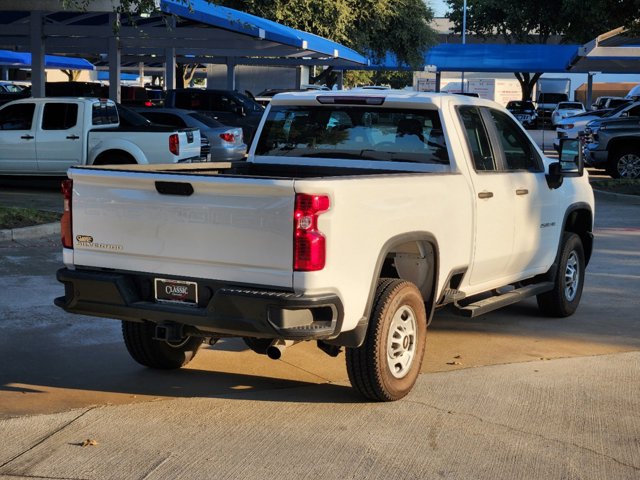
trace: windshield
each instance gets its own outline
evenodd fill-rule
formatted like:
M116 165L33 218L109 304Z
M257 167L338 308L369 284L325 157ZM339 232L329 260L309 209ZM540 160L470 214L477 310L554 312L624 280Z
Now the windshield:
M264 111L264 108L259 104L253 100L246 96L240 93L236 93L235 98L244 108L247 113L252 112L256 113L260 113Z
M558 109L578 109L582 110L583 108L582 104L580 103L575 102L573 103L561 103L558 105Z
M416 110L394 109L366 106L350 106L332 105L326 106L292 107L283 106L273 107L269 113L256 150L257 155L388 161L440 164L449 164L449 159L441 122L437 110Z
M151 125L153 123L138 113L122 105L117 104L118 113L120 118L120 125L124 127L146 127Z
M223 124L211 117L205 114L192 112L187 115L209 127L214 128L222 127Z
M604 115L603 114L603 118L617 116L617 114L630 107L630 105L628 104L624 104L608 112Z
M509 101L507 105L507 109L529 109L533 110L534 106L532 102L524 101Z

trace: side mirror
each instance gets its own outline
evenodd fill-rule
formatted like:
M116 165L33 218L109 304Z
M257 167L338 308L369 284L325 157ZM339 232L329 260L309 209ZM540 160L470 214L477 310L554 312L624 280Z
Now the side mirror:
M235 107L235 113L241 116L245 116L246 114L244 107L240 105L239 105Z
M581 177L584 172L584 167L582 145L579 139L565 139L560 139L559 154L559 162L554 162L549 165L549 171L546 176L547 183L550 189L554 189L558 188L562 185L564 177Z
M560 173L566 177L581 177L584 172L584 167L582 143L579 139L570 139L566 138L560 140L559 153Z

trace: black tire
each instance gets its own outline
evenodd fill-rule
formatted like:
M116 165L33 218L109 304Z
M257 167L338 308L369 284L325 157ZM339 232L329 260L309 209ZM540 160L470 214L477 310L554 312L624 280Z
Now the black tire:
M565 232L562 239L562 245L553 290L544 293L537 296L538 307L543 314L552 317L566 317L571 315L575 312L579 305L584 284L585 272L585 261L583 244L579 236L575 233Z
M141 323L137 322L122 321L122 331L126 347L132 358L137 362L149 368L168 370L181 368L192 360L203 343L203 338L187 336L181 341L176 343L158 340L154 339L155 329L155 324L150 322Z
M353 387L365 398L376 401L393 401L404 397L410 392L419 375L425 348L427 321L424 302L420 293L416 286L410 282L394 279L381 279L378 284L365 342L359 348L346 348L346 360L348 376ZM391 342L392 337L400 341Z
M607 174L613 178L640 179L640 151L636 150L627 149L625 150L618 150L611 153L607 166Z

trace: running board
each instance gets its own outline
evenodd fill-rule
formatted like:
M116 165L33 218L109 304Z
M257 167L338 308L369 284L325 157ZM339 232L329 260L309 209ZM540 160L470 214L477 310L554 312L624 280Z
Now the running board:
M554 282L542 282L518 288L507 293L490 297L470 304L465 306L457 306L457 312L463 316L472 318L509 305L519 302L525 298L547 292L554 288Z

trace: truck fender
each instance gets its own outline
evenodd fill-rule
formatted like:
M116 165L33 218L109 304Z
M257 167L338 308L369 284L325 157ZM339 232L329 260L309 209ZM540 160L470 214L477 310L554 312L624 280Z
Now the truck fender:
M110 152L114 153L118 151L126 153L134 159L137 164L147 164L149 163L142 149L134 143L127 140L117 139L110 139L98 142L95 146L90 149L88 156L88 164L94 164L97 159L104 156L109 155Z
M562 232L566 231L575 233L581 238L583 245L585 257L585 266L588 265L593 249L593 213L590 205L583 202L579 202L569 206L566 211L563 219ZM559 241L558 252L560 252L562 246Z
M381 277L394 276L401 279L399 273L391 274L384 271L389 256L396 252L400 252L403 246L415 244L420 251L420 255L426 256L426 263L431 267L427 273L428 277L425 285L417 285L422 292L429 323L433 315L435 308L436 293L438 289L439 259L439 250L438 243L434 235L428 232L408 232L391 238L385 242L378 255L364 313L354 330L344 332L334 339L323 341L328 344L349 347L358 347L362 345L365 339L370 315L374 302L378 281Z

